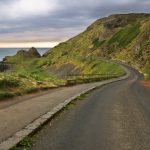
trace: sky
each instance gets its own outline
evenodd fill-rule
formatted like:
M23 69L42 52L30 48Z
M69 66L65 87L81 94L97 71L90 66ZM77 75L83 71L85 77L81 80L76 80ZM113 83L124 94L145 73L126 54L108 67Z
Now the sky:
M0 47L33 47L31 46L40 47L52 47L78 34L86 29L91 23L97 19L113 14L122 13L129 13L134 12L139 13L141 12L146 13L150 13L150 0L118 0L120 1L114 0L0 0Z

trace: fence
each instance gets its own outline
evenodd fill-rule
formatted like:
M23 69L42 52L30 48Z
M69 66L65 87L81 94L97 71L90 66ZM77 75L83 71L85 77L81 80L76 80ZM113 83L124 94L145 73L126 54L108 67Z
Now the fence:
M80 83L87 83L92 82L96 81L94 82L98 81L107 80L107 79L116 78L120 76L121 75L115 74L83 74L81 75L67 75L63 78L66 80L67 80L67 84L70 85Z

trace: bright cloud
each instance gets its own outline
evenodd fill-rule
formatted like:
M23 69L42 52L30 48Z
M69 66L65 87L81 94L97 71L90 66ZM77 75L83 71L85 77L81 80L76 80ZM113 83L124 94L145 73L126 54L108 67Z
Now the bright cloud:
M90 24L95 20L101 17L107 16L111 14L120 13L138 12L143 13L150 13L150 0L118 0L120 1L114 0L0 0L0 46L5 44L14 43L19 45L19 43L33 43L37 42L48 43L55 43L63 41L81 32Z
M0 9L0 13L4 20L5 19L14 19L30 17L39 16L48 15L51 11L55 10L57 5L55 0L24 0L11 0L13 1L9 1L9 3L1 3Z
M0 43L0 47L3 48L19 48L17 47L21 48L34 47L39 48L37 47L42 48L46 47L44 48L53 47L55 46L59 43L57 42L31 42L29 43L10 43L8 44L4 43Z

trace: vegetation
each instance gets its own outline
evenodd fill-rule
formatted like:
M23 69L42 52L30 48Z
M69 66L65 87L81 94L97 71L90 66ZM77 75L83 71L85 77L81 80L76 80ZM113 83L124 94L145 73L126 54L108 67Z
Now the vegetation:
M48 73L46 69L40 67L44 62L41 61L38 52L33 48L32 48L27 52L22 50L18 52L15 56L5 58L5 61L13 63L13 69L9 72L1 73L0 76L0 100L2 99L11 98L15 96L21 95L29 93L38 92L36 91L48 89L54 87L56 87L60 85L64 85L65 83L66 82L62 80L57 78L49 73ZM26 55L31 56L31 59L30 57L26 57ZM35 53L35 57L34 55Z
M24 150L31 147L33 145L33 141L31 137L28 136L26 137L16 146L10 149L11 150Z
M75 37L65 42L58 45L51 50L48 51L45 55L45 57L50 59L52 63L56 63L57 60L66 62L68 56L69 60L71 58L84 56L85 57L93 56L98 58L109 59L115 59L119 60L124 61L135 66L144 73L148 79L150 75L150 51L149 53L150 45L150 14L138 14L124 14L112 15L108 17L100 19L95 22L87 28L87 30ZM65 53L68 55L61 55Z
M139 27L139 25L132 25L134 26L123 28L125 29L121 29L120 31L113 35L113 36L108 42L110 45L114 43L117 43L117 46L122 47L127 47L129 43L130 44L132 41L133 40L134 40L140 32Z
M11 98L15 96L19 96L27 93L31 93L35 92L39 90L47 89L52 87L56 87L59 85L64 84L61 80L57 79L52 76L46 74L46 72L44 76L44 72L41 73L39 69L39 72L36 72L36 76L34 73L32 75L31 72L24 72L22 75L20 72L10 73L6 73L0 74L0 100L3 99L7 98Z
M40 55L35 48L32 48L27 51L21 50L14 56L9 56L4 58L4 62L14 63L11 73L6 73L0 74L0 99L12 97L17 95L21 95L27 93L35 92L42 89L47 89L52 87L56 87L60 85L65 85L66 81L65 76L69 75L96 74L115 74L119 76L123 75L124 73L123 69L117 65L105 60L112 59L123 60L139 68L145 75L146 79L150 79L150 36L150 14L125 14L123 15L114 15L104 18L98 20L86 29L87 30L75 37L63 43L61 43L49 51L42 57Z
M97 38L93 40L92 44L94 45L93 48L94 49L95 49L101 46L105 41L106 40L99 40L99 38Z
M119 76L124 74L124 72L121 67L115 64L98 59L95 57L89 57L85 58L81 57L71 58L66 62L65 63L66 59L64 59L58 60L57 64L50 61L46 58L33 58L29 60L28 58L26 59L21 59L19 60L20 55L16 55L6 59L10 61L11 61L15 59L14 71L6 73L1 73L0 76L0 99L10 98L15 96L20 95L36 92L40 90L43 90L62 85L68 84L67 80L64 76L71 74L79 74L77 75L84 74L115 74L119 75ZM78 82L78 78L74 81L77 83L96 81L98 80L96 80L86 79L86 81L82 79L82 82ZM16 61L18 59L19 61Z

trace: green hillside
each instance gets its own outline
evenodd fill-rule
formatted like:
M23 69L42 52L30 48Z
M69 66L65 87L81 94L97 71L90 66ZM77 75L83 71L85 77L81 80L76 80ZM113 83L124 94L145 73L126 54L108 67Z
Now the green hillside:
M145 73L147 78L150 78L150 40L150 14L119 14L117 15L112 15L108 17L100 19L87 28L87 30L75 37L65 42L58 45L51 50L48 51L44 56L50 60L51 64L59 66L58 64L61 64L82 56L87 57L93 57L111 59L123 60L135 66L141 70Z

